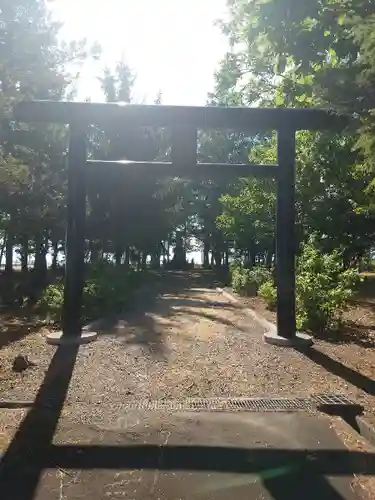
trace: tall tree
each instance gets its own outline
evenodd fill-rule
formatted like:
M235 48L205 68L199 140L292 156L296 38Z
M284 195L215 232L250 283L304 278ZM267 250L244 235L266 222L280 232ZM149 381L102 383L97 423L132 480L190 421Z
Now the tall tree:
M11 271L15 244L21 245L24 267L31 245L35 250L37 267L44 272L45 266L45 256L52 226L62 224L61 209L64 204L65 171L63 161L66 145L64 128L54 126L17 124L13 121L12 108L17 101L27 99L60 99L67 95L69 85L73 82L73 77L68 68L84 60L89 54L85 42L60 43L58 39L59 25L51 20L47 5L44 0L16 0L12 1L2 0L0 7L1 16L0 29L0 112L2 118L0 129L0 177L3 181L1 187L0 216L0 226L5 232L7 240L7 270ZM58 235L54 229L54 239Z
M372 65L370 28L375 10L372 2L359 0L314 0L307 2L284 0L276 3L269 0L233 0L228 2L229 18L222 26L231 43L230 51L226 55L216 76L215 93L211 97L214 102L225 105L238 102L247 105L310 107L328 106L347 113L361 117L362 123L354 120L349 130L338 136L329 133L316 135L305 133L298 135L297 191L298 233L301 238L314 231L320 235L320 242L326 249L343 248L349 261L363 254L372 243L374 235L373 229L372 196L367 187L372 178L372 120L369 112L372 107L370 86ZM245 213L250 217L255 213L250 209L259 184L248 183L235 199L223 197L224 213L219 222L223 228L235 228L240 238L241 216ZM265 164L271 155L275 157L276 143L272 140L262 146L255 146L253 151ZM228 219L229 208L235 219ZM269 210L266 201L262 210ZM362 149L356 149L356 142Z

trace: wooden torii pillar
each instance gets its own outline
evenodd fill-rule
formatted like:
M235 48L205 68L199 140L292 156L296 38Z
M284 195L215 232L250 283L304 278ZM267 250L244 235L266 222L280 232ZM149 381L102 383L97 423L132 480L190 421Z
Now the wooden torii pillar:
M311 337L296 331L295 292L295 261L296 249L295 226L295 135L297 130L318 130L343 127L345 120L331 111L311 109L221 107L195 107L152 105L125 105L114 103L90 103L35 101L19 103L15 108L14 118L20 122L49 122L70 125L70 139L68 163L68 211L66 249L66 265L62 333L48 335L48 341L55 344L66 343L84 343L96 339L96 333L82 330L81 315L84 280L84 256L86 200L85 175L87 170L98 168L120 168L135 176L155 174L159 176L180 174L185 177L226 178L254 176L273 178L277 183L276 271L277 297L277 327L265 333L264 338L266 342L281 345L311 344ZM87 161L86 139L85 130L90 124L105 125L106 123L137 126L171 127L172 133L172 162L126 162ZM278 133L278 165L197 163L197 129L218 129L218 128L257 133L274 130Z

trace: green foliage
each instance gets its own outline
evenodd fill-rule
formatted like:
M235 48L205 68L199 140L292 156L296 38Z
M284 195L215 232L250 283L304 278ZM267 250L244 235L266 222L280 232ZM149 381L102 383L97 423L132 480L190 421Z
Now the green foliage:
M342 314L355 293L360 277L357 269L351 268L345 268L342 256L336 249L330 253L322 253L311 238L308 243L303 245L302 251L298 259L296 278L296 298L297 328L306 329L319 333L329 330L337 329L340 325ZM268 308L274 309L276 302L276 288L273 281L268 281L259 288L259 294L266 302Z
M268 309L273 310L275 309L277 300L277 291L273 281L272 280L268 280L263 283L260 287L258 292L259 296L263 298L265 301Z
M228 5L229 14L222 24L223 31L230 41L230 50L223 59L221 67L216 76L216 89L211 99L217 104L228 104L238 94L242 105L297 107L328 107L357 117L346 130L338 134L299 133L297 139L298 156L297 169L297 205L298 235L302 241L313 232L318 232L324 239L323 250L329 252L336 248L345 249L345 261L354 261L362 256L372 244L374 237L375 192L374 187L375 144L374 95L372 91L375 80L375 47L374 40L375 2L358 0L313 0L296 2L289 0L274 2L270 0L232 0ZM246 208L252 205L244 189L235 195L238 201L222 196L223 214L218 220L218 225L231 235L240 247L252 240L253 221L250 209L245 221ZM256 162L273 162L276 155L276 141L271 139L250 149L250 158ZM264 203L263 212L273 205ZM258 186L250 186L252 192L257 190Z
M65 155L67 147L66 127L39 123L21 124L15 122L13 116L13 105L22 100L44 99L49 100L71 99L75 79L81 65L87 58L96 55L87 46L85 41L62 42L59 33L60 25L52 20L46 0L15 0L0 2L0 34L2 54L0 64L0 113L1 117L0 132L0 232L8 238L7 270L11 269L13 250L10 245L23 245L24 267L27 267L27 252L35 253L35 264L37 268L45 256L49 238L61 241L64 237L66 180Z
M271 271L267 268L260 266L255 266L250 269L244 267L240 265L231 265L232 287L235 292L241 295L256 295L261 285L271 279Z
M296 284L296 303L298 328L305 328L320 332L329 329L334 329L339 326L343 311L354 294L360 278L357 269L345 269L342 256L336 249L330 254L319 252L321 251L311 242L303 246L302 252L298 260Z
M275 218L275 188L269 180L246 179L240 180L234 193L223 195L220 199L222 206L222 213L217 219L217 226L223 231L225 236L236 242L237 249L240 251L248 251L253 256L262 252L268 251L272 252L274 244Z
M105 263L101 263L88 272L88 276L85 283L83 299L83 311L84 319L88 320L102 315L102 311L109 312L120 312L128 307L132 291L137 284L137 273L129 271L126 268L118 267Z
M255 283L258 289L262 284L271 279L272 275L272 274L271 270L263 266L254 266L249 270L250 272L249 276L251 280Z
M58 279L55 283L48 285L42 294L38 302L38 305L42 314L50 320L56 321L60 321L61 317L63 301L64 284L62 279Z
M132 271L123 267L116 267L108 263L102 262L100 264L88 267L83 295L83 310L82 319L86 321L96 319L107 314L120 312L126 309L130 305L134 295L134 291L147 279L151 276L147 273ZM61 314L63 302L63 280L58 280L57 282L48 286L43 293L38 303L42 314L51 319L58 322L61 320Z
M356 139L346 134L314 134L310 132L299 132L297 136L296 187L297 237L305 242L310 234L317 233L320 237L321 251L330 252L337 248L343 251L346 262L354 262L366 254L373 244L375 233L374 215L363 209L369 202L369 197L366 191L370 176L359 175L355 166L357 155L353 150ZM275 187L271 182L254 179L240 180L230 194L225 194L220 197L222 212L217 218L217 224L226 237L234 241L238 252L247 252L251 255L267 255L268 266L272 264L272 255L274 251L274 238L276 218ZM274 136L251 148L249 155L252 161L268 164L275 161L277 143Z

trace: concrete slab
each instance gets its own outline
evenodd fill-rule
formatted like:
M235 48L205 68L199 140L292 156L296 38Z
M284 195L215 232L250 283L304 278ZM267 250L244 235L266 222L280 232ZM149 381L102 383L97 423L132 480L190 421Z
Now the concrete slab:
M118 415L118 421L95 426L78 425L63 418L55 440L56 447L49 459L51 468L44 471L35 500L48 500L61 497L65 500L140 499L184 500L189 499L212 500L275 500L312 499L353 500L358 498L353 491L347 450L331 428L327 419L316 415L300 413L175 413L171 414L133 411ZM1 491L2 500L13 500L14 492Z

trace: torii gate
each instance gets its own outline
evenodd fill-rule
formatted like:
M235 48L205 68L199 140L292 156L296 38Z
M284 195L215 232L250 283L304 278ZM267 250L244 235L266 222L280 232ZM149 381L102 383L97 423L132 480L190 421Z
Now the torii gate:
M91 103L40 101L20 102L15 108L14 118L21 122L48 122L69 124L70 136L68 163L68 212L66 246L66 263L63 314L63 328L61 334L50 334L47 339L50 343L85 343L97 338L95 333L82 330L81 319L82 297L84 281L84 257L86 200L85 169L91 166L107 168L115 166L133 171L135 175L143 175L152 172L157 175L180 174L196 177L201 175L211 177L226 175L243 177L251 175L275 179L277 186L276 267L277 301L277 329L265 333L264 338L266 342L280 345L311 344L311 337L296 331L295 294L295 261L296 249L295 226L295 135L297 130L318 130L341 127L343 119L331 111L308 109L225 107L199 107L152 105L124 105L120 103ZM91 124L104 125L108 123L120 126L126 124L136 126L170 127L172 132L172 162L127 162L87 161L86 129ZM278 165L197 163L197 129L232 129L244 132L260 132L276 130L278 138Z

